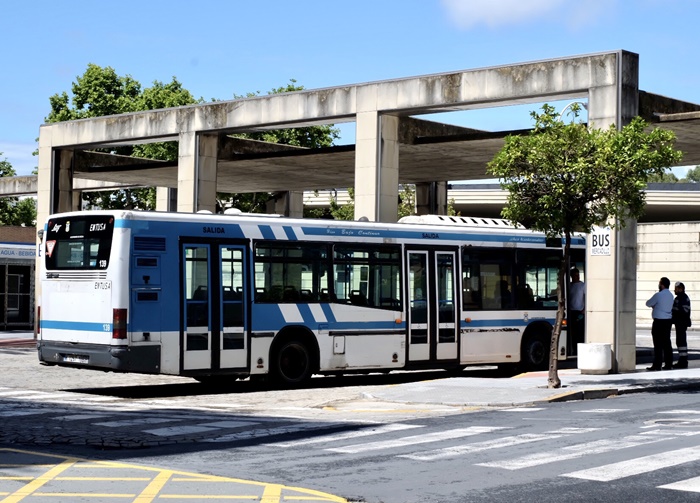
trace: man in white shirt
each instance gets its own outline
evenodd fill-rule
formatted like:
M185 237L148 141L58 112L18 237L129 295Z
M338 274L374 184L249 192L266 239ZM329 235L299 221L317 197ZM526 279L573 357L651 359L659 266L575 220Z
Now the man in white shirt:
M664 363L663 370L672 370L673 366L673 350L671 340L672 316L672 311L674 300L674 295L669 291L670 281L667 277L662 277L659 282L659 290L646 302L646 306L652 308L652 316L653 320L652 329L652 338L654 349L654 360L652 366L646 369L650 371L655 371L662 370L661 364Z

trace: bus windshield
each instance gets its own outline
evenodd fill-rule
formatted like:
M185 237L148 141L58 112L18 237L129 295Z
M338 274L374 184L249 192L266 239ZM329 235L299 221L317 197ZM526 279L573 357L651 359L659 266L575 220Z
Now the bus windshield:
M45 240L45 260L47 270L83 270L108 269L114 225L114 217L107 215L84 215L86 216L56 218L49 220Z

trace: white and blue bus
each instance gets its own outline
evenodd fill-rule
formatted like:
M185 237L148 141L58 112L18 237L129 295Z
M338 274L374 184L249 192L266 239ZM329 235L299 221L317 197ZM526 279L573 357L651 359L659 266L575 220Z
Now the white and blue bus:
M287 218L247 214L185 214L118 210L63 213L51 216L45 225L41 245L41 290L37 320L39 360L44 364L112 371L189 376L201 381L268 376L287 386L302 383L315 374L331 375L418 369L459 369L470 365L519 364L524 369L546 368L551 333L557 308L557 276L562 253L562 240L512 226L500 219L435 216L408 217L394 224ZM583 272L585 240L577 236L572 243L573 264ZM566 337L561 337L560 358L567 356Z

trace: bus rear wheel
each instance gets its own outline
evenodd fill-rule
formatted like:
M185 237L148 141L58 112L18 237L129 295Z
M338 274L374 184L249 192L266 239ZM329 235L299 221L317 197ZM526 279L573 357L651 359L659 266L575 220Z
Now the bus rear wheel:
M542 334L534 334L527 337L522 346L521 365L525 371L544 370L548 367L549 343L547 337Z
M309 380L313 372L312 364L313 360L312 354L307 345L302 341L298 339L291 339L281 343L275 353L272 370L275 378L280 384L287 385L296 385L301 384Z

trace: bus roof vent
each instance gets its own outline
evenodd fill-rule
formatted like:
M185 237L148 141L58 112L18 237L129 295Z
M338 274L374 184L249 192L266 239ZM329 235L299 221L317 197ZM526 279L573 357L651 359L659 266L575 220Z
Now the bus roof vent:
M511 228L512 224L507 220L496 218L472 217L434 215L413 215L400 218L399 223L436 225L446 225L462 227L477 227L500 228Z
M134 239L134 251L157 251L164 252L166 249L166 241L164 237L155 237L136 236Z

